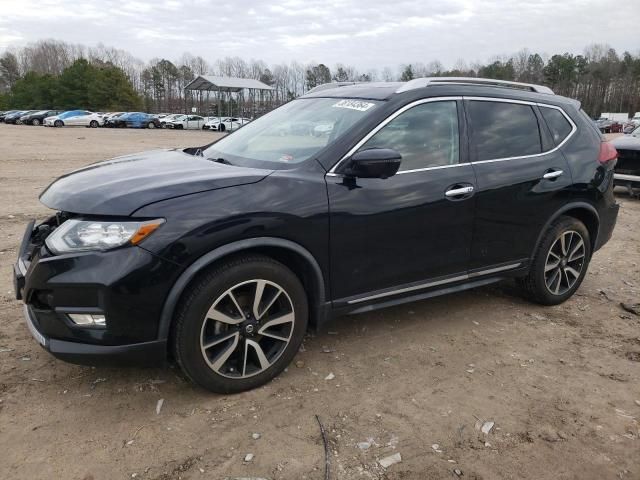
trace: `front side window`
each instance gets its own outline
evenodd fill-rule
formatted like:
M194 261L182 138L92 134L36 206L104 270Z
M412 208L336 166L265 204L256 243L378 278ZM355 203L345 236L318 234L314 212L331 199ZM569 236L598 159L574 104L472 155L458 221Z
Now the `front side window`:
M522 104L488 101L469 101L468 110L471 122L473 144L476 150L476 156L478 161L516 157L538 154L542 152L542 147L540 133L537 118L531 106Z
M421 104L413 107L399 115L381 129L358 150L365 150L375 148L390 148L401 154L402 158L399 171L410 171L420 169L453 165L459 163L459 136L457 107L455 101L438 101Z
M340 137L357 122L369 115L380 103L379 101L341 98L304 98L294 100L271 112L253 121L212 145L203 152L203 156L214 159L222 158L232 163L253 165L255 161L279 164L295 164L306 160Z
M572 131L572 126L560 110L548 107L541 106L540 111L552 135L555 145L559 145Z

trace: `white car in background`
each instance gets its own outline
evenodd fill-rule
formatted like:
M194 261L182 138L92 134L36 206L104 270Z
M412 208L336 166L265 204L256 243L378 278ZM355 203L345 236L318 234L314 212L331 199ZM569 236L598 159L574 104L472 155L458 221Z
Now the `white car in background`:
M166 114L163 116L158 116L162 128L166 128L166 124L179 117L185 116L182 114Z
M89 111L74 111L73 113L67 112L58 116L45 118L45 126L63 127L64 126L81 126L95 128L104 125L105 121L104 114L101 114Z
M227 130L233 131L238 129L250 122L252 120L247 118L241 117L213 117L209 122L205 123L203 129L207 129L215 131L219 131L223 132Z
M202 129L205 123L205 119L203 117L196 115L180 115L175 117L166 123L166 128L179 129L192 130L196 130Z

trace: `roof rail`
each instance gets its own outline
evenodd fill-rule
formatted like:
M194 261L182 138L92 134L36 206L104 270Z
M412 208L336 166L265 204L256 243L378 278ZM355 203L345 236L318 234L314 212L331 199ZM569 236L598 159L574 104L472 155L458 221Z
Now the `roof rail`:
M362 82L348 81L343 82L334 82L326 83L316 86L305 93L307 94L334 88L354 85Z
M419 78L408 81L395 91L399 93L433 85L442 84L484 85L491 86L523 89L539 93L551 94L555 93L548 87L541 85L485 78L467 77L426 77L424 78Z

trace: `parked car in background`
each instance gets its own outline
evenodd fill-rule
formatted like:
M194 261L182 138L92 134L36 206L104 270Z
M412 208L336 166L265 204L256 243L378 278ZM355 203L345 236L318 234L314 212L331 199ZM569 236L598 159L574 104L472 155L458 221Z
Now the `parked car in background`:
M627 134L631 134L639 125L640 127L640 119L632 119L632 120L624 124L623 129L623 133Z
M636 188L640 188L640 125L632 133L614 139L612 142L618 153L618 158L614 173L614 181L616 185L627 187L630 190Z
M54 121L54 126L58 127L67 126L79 126L95 128L104 125L104 119L102 115L97 113L85 110L81 110L77 113L67 116L63 119L59 118Z
M104 126L108 128L126 128L126 118L129 112L119 112L111 115L106 118Z
M105 121L105 126L109 119L110 119L128 112L108 112L104 114L103 117Z
M20 124L20 118L21 116L36 112L33 110L26 110L22 111L15 111L14 113L5 116L5 123L10 124Z
M51 212L49 219L27 225L13 275L16 298L24 301L25 322L37 343L57 357L79 363L130 362L157 365L172 357L191 380L212 391L227 394L259 387L282 372L300 349L308 326L318 327L335 316L365 312L517 278L524 295L540 305L559 305L573 296L585 278L592 255L610 240L619 210L612 191L616 149L602 137L576 100L554 95L549 87L475 78L419 78L407 82L364 83L350 86L322 85L208 146L137 153L80 168L51 183L38 198ZM281 124L327 125L331 119L332 135L298 135ZM414 322L412 328L430 328L428 322ZM401 372L410 383L415 371ZM388 344L390 355L402 345ZM366 361L369 352L361 351L359 360Z
M147 113L139 112L133 112L122 116L118 119L125 122L126 127L131 128L161 128L161 123L159 119L153 115Z
M206 130L220 131L220 132L237 130L251 121L250 119L242 117L212 117L201 127Z
M601 133L618 133L622 132L623 128L623 124L618 121L604 118L600 118L595 122Z
M161 128L166 128L166 124L177 118L184 116L184 114L167 114L160 118Z
M69 110L55 116L44 118L44 126L51 127L60 127L64 126L64 121L68 118L77 115L81 114L84 110Z
M1 114L0 115L0 122L4 122L6 117L18 112L18 110L7 110L9 111L5 111Z
M203 117L196 115L180 115L172 119L165 124L166 128L178 129L191 130L197 130L202 129L205 122Z
M59 115L63 111L53 110L41 110L29 114L23 115L20 119L22 124L38 126L42 125L45 119L48 117Z

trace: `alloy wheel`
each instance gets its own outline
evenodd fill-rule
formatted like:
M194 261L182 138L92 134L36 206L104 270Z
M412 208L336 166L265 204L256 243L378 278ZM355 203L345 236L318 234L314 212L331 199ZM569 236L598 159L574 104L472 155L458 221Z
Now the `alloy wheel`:
M207 365L216 373L228 378L239 379L254 376L266 370L278 360L291 340L295 322L295 315L292 301L286 291L279 285L271 281L260 279L253 279L237 284L226 291L215 300L205 315L200 334L200 348Z
M586 249L583 237L577 232L573 230L569 230L561 233L552 245L547 255L544 274L545 278L545 284L550 293L557 295L563 295L574 286L580 277L585 264Z

